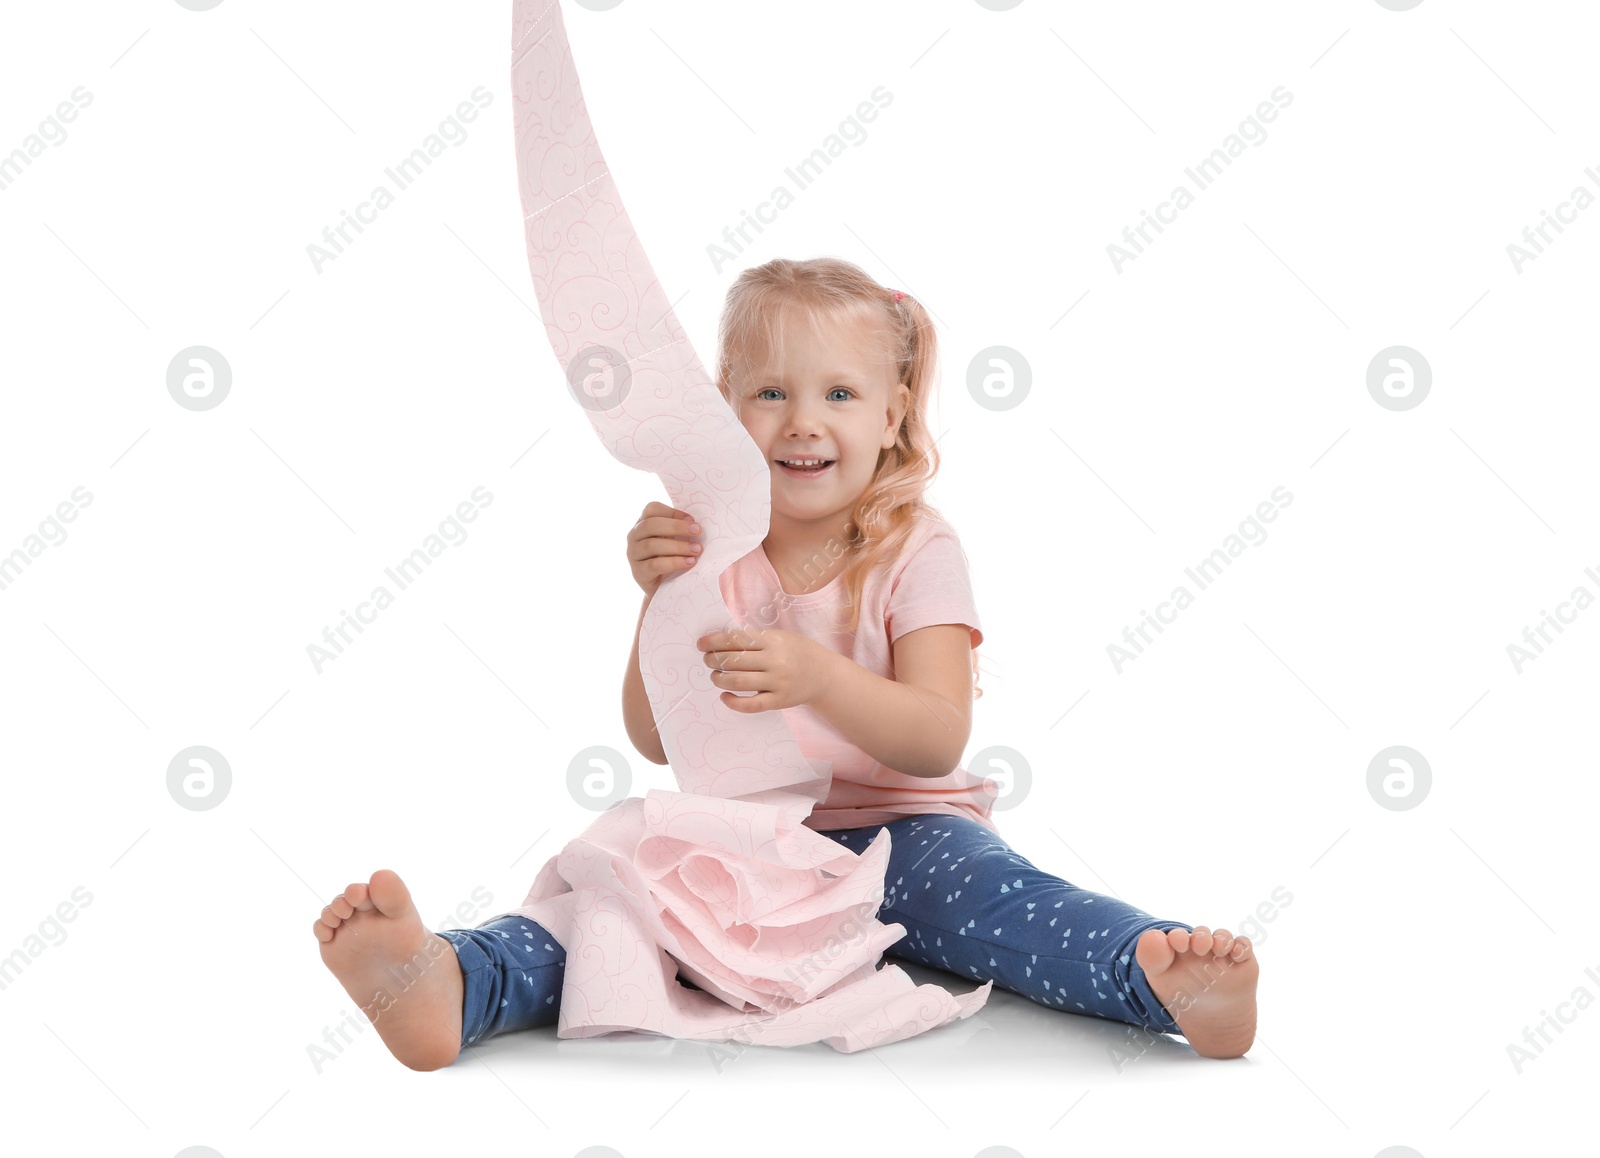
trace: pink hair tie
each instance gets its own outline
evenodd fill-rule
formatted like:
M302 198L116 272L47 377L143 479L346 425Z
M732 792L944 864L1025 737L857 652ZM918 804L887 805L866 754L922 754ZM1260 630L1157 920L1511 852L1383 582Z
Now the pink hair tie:
M907 295L900 291L894 291L894 301L897 303L907 296Z

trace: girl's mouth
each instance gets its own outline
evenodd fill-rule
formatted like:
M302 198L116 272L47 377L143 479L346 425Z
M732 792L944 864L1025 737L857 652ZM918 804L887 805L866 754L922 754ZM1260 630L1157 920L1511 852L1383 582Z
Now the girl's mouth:
M804 459L774 460L787 475L804 478L813 479L823 476L830 472L836 460L805 458ZM791 465L793 463L804 465Z

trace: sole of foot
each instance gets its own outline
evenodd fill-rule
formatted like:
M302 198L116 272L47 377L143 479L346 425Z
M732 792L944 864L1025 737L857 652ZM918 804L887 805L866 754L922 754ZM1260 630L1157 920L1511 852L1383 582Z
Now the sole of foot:
M1233 937L1228 930L1197 926L1192 932L1179 929L1146 931L1136 943L1135 954L1151 988L1197 1053L1214 1059L1244 1056L1253 1043L1256 1026L1256 993L1259 965L1248 937Z
M367 881L352 883L324 909L313 925L323 962L373 1024L390 1052L408 1068L426 1072L450 1065L459 1054L462 1025L463 978L453 945L425 928L405 884L395 872L381 868Z

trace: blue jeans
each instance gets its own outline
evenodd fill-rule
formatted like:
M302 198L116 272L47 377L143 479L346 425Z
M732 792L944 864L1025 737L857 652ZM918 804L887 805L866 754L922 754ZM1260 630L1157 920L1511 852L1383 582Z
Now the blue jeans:
M1047 1007L1129 1023L1163 1033L1181 1032L1153 992L1133 955L1136 941L1148 929L1193 928L1182 922L1158 919L1120 900L1082 889L1033 865L998 835L966 817L930 815L903 818L886 825L818 832L855 852L862 852L883 826L890 830L891 848L879 921L905 926L906 935L887 950L887 955L1007 989ZM455 947L464 979L462 1046L502 1033L556 1024L566 953L540 924L520 916L505 916L478 928L439 931Z

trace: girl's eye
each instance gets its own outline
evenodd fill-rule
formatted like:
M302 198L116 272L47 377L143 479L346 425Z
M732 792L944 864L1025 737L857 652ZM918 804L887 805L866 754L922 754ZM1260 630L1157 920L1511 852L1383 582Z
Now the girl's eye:
M764 395L781 392L776 388L765 388L752 395L757 399L763 399ZM853 391L845 387L837 387L829 391L830 396L835 393L842 392L848 396L853 397Z

